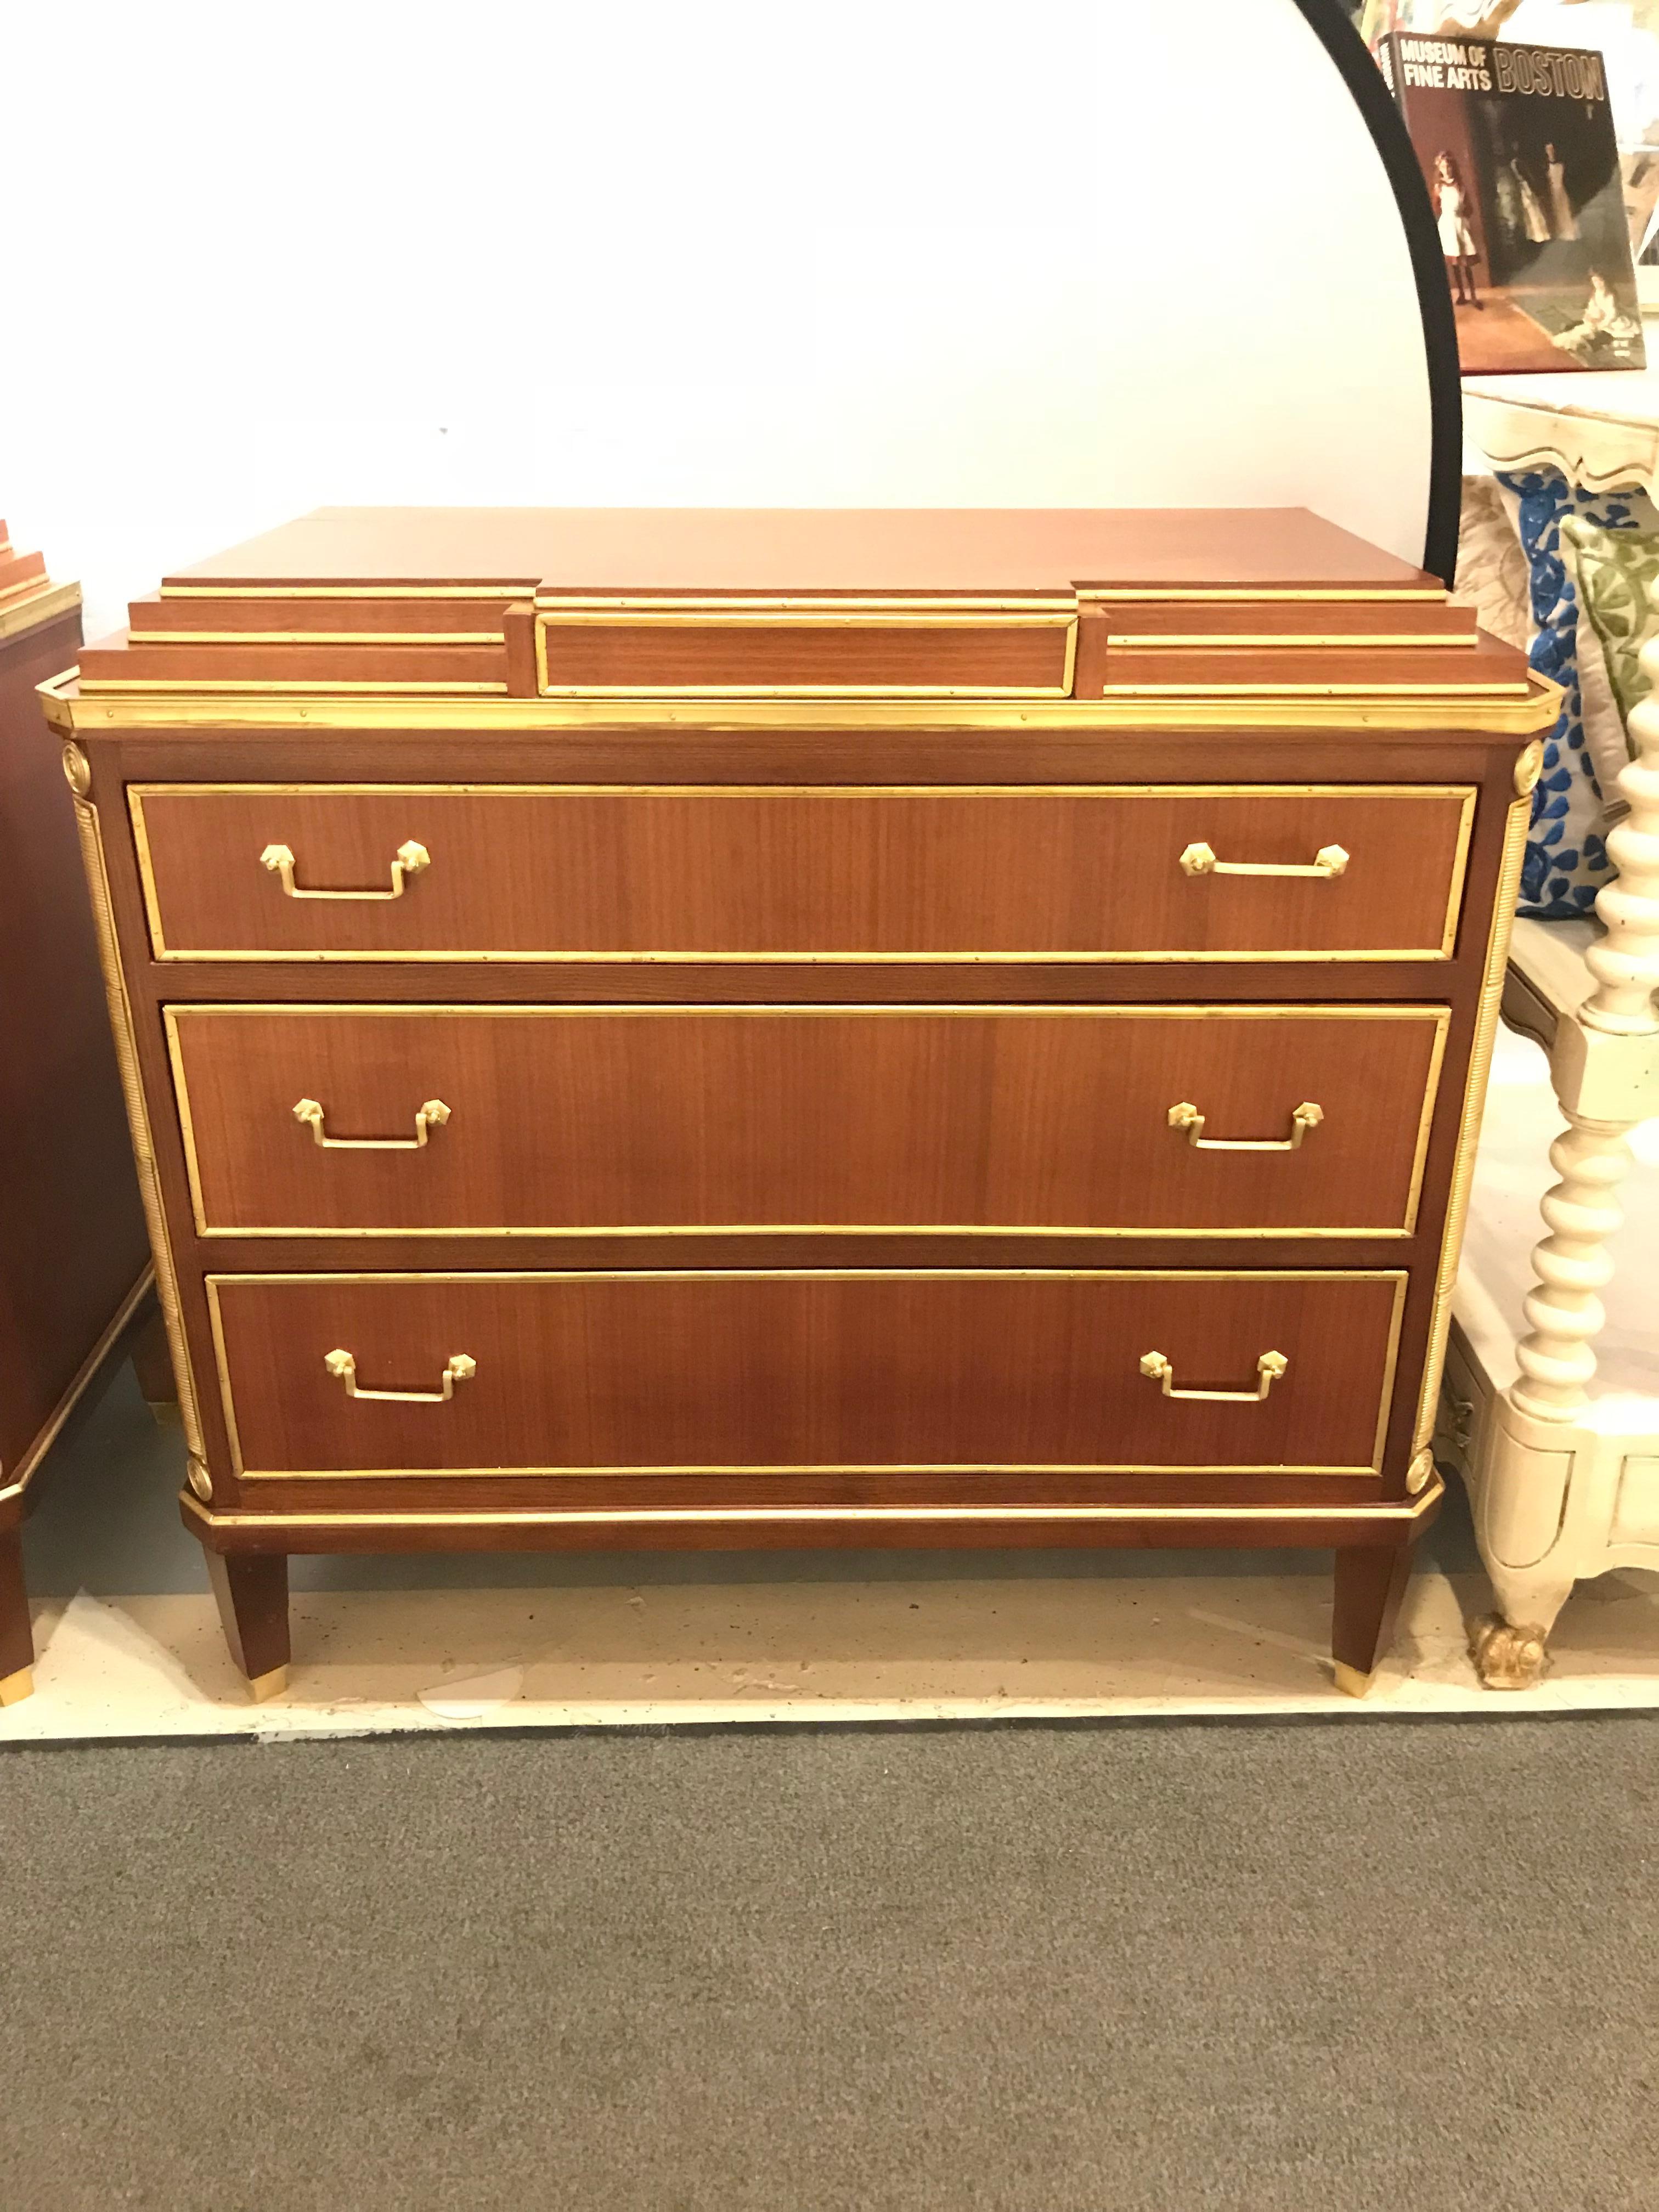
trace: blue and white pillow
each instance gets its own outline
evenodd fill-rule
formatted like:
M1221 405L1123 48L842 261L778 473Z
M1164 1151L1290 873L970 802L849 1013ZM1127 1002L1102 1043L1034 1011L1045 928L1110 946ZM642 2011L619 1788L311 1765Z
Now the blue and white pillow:
M1497 472L1530 568L1530 614L1535 629L1528 658L1534 670L1562 685L1565 694L1561 715L1545 739L1544 769L1534 792L1518 912L1541 919L1571 919L1589 913L1598 892L1613 874L1602 842L1605 803L1585 742L1577 653L1577 592L1562 556L1559 528L1564 517L1572 514L1604 527L1659 530L1659 511L1642 492L1597 493L1573 486L1554 469Z

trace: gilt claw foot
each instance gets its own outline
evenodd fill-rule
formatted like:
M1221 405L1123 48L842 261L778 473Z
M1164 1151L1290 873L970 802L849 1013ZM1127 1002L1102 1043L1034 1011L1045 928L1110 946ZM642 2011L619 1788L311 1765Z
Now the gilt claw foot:
M1469 1652L1485 1687L1517 1692L1538 1686L1547 1668L1547 1631L1534 1627L1515 1627L1498 1615L1487 1615L1475 1623L1470 1632Z

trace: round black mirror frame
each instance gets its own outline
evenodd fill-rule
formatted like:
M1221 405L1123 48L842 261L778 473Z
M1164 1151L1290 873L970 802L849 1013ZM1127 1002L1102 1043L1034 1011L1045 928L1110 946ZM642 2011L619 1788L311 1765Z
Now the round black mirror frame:
M1408 246L1421 316L1431 410L1431 460L1423 568L1451 586L1455 574L1462 462L1462 399L1455 317L1430 198L1409 135L1379 69L1340 0L1295 0L1304 19L1341 75L1370 133L1392 188Z

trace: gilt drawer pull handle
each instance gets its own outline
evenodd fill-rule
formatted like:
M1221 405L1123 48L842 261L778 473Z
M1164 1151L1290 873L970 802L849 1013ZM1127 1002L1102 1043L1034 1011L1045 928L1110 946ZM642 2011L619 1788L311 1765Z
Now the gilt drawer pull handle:
M1193 1103L1184 1101L1170 1107L1167 1115L1169 1127L1184 1132L1194 1149L1249 1152L1283 1152L1298 1150L1307 1132L1319 1126L1324 1118L1322 1108L1316 1103L1306 1100L1293 1109L1291 1119L1291 1134L1285 1139L1252 1140L1226 1140L1205 1138L1206 1116Z
M303 889L295 884L295 856L285 844L269 844L260 854L260 865L280 877L283 894L295 899L359 902L376 902L398 898L404 895L406 880L430 866L430 855L426 848L413 840L400 845L390 868L390 889L380 890L343 890Z
M451 1110L442 1100L430 1098L417 1109L415 1118L416 1133L412 1138L345 1139L325 1133L325 1109L318 1101L303 1097L291 1109L295 1120L310 1127L317 1146L326 1149L404 1150L425 1148L430 1128L445 1125L451 1117Z
M343 1381L348 1397L398 1402L439 1403L448 1401L453 1396L455 1382L471 1378L476 1373L477 1362L470 1356L460 1352L451 1357L442 1372L440 1389L435 1391L368 1389L358 1388L355 1356L347 1350L337 1349L325 1355L325 1364L329 1374Z
M1170 1362L1159 1352L1150 1352L1140 1358L1139 1370L1144 1376L1161 1382L1163 1395L1167 1398L1225 1402L1257 1402L1266 1400L1273 1382L1285 1375L1289 1363L1285 1355L1273 1350L1262 1353L1256 1363L1260 1381L1255 1390L1176 1389L1173 1385L1173 1369Z
M1334 878L1344 873L1351 856L1339 845L1332 844L1320 848L1311 864L1230 863L1218 860L1210 845L1201 842L1189 844L1180 855L1179 866L1188 876L1210 874L1263 877Z

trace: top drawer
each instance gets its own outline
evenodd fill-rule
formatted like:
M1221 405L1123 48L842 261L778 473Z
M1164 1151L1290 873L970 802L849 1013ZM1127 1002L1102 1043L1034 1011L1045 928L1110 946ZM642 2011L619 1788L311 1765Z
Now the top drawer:
M130 801L154 951L160 959L507 959L834 962L1448 959L1453 949L1474 792L1467 787L763 787L131 786Z

